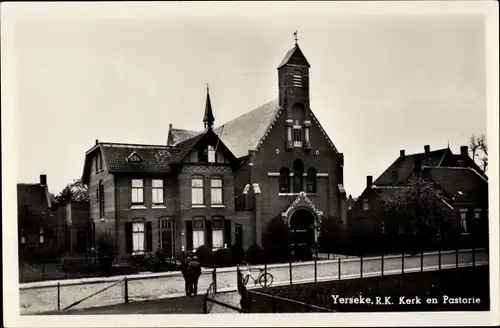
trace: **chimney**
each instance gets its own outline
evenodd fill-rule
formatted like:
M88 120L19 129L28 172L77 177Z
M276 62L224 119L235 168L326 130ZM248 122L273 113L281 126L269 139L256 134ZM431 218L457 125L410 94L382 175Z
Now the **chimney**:
M400 157L405 157L405 150L400 150Z
M366 186L367 188L371 188L373 183L373 176L367 176L366 179Z
M429 153L430 151L430 145L425 145L424 148L425 153Z
M465 157L466 156L468 156L468 146L462 146L461 145L460 150L461 155Z
M41 174L40 177L40 185L42 186L46 186L47 184L47 176L45 174Z
M99 142L99 140L97 138L95 141L96 146Z
M170 124L169 122L169 130L172 130L172 126L173 127L171 122Z

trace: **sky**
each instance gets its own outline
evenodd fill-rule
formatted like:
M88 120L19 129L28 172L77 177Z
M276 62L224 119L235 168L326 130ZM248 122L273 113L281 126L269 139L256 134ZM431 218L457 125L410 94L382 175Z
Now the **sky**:
M379 176L399 155L400 150L405 149L407 154L423 151L425 144L434 149L449 147L455 152L468 143L469 135L486 134L485 34L483 17L479 15L383 15L305 16L267 15L246 17L223 15L133 17L87 17L83 14L54 19L40 15L33 19L18 20L14 26L12 37L15 54L14 66L16 98L15 117L18 182L37 183L40 174L47 174L49 189L56 194L67 184L82 175L85 153L96 141L156 144L166 144L169 123L178 128L202 130L206 84L210 84L211 99L217 126L278 97L277 65L294 44L293 31L298 30L299 44L310 64L310 88L311 108L338 150L345 155L344 182L347 193L356 197L363 191L367 175Z

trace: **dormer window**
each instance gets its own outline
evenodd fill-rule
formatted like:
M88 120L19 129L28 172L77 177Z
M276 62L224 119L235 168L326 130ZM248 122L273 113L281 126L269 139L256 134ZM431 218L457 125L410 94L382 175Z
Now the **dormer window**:
M300 70L295 70L294 74L293 75L293 86L296 87L302 87L303 85L303 78L302 74Z
M141 158L136 152L131 153L127 159L128 162L135 163L140 163L142 159Z

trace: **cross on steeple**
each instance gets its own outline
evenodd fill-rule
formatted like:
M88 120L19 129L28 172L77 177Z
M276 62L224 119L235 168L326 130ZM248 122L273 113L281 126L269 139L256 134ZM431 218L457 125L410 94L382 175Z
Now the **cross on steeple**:
M297 46L298 40L298 31L297 29L294 33L294 37L295 43Z

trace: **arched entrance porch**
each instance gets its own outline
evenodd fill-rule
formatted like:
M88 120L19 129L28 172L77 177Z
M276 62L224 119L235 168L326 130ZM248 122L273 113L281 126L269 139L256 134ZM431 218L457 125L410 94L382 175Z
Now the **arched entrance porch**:
M289 226L291 237L291 246L295 246L306 245L311 247L315 244L317 236L316 233L316 218L314 214L309 210L304 208L300 208L295 211L291 214L289 222Z

